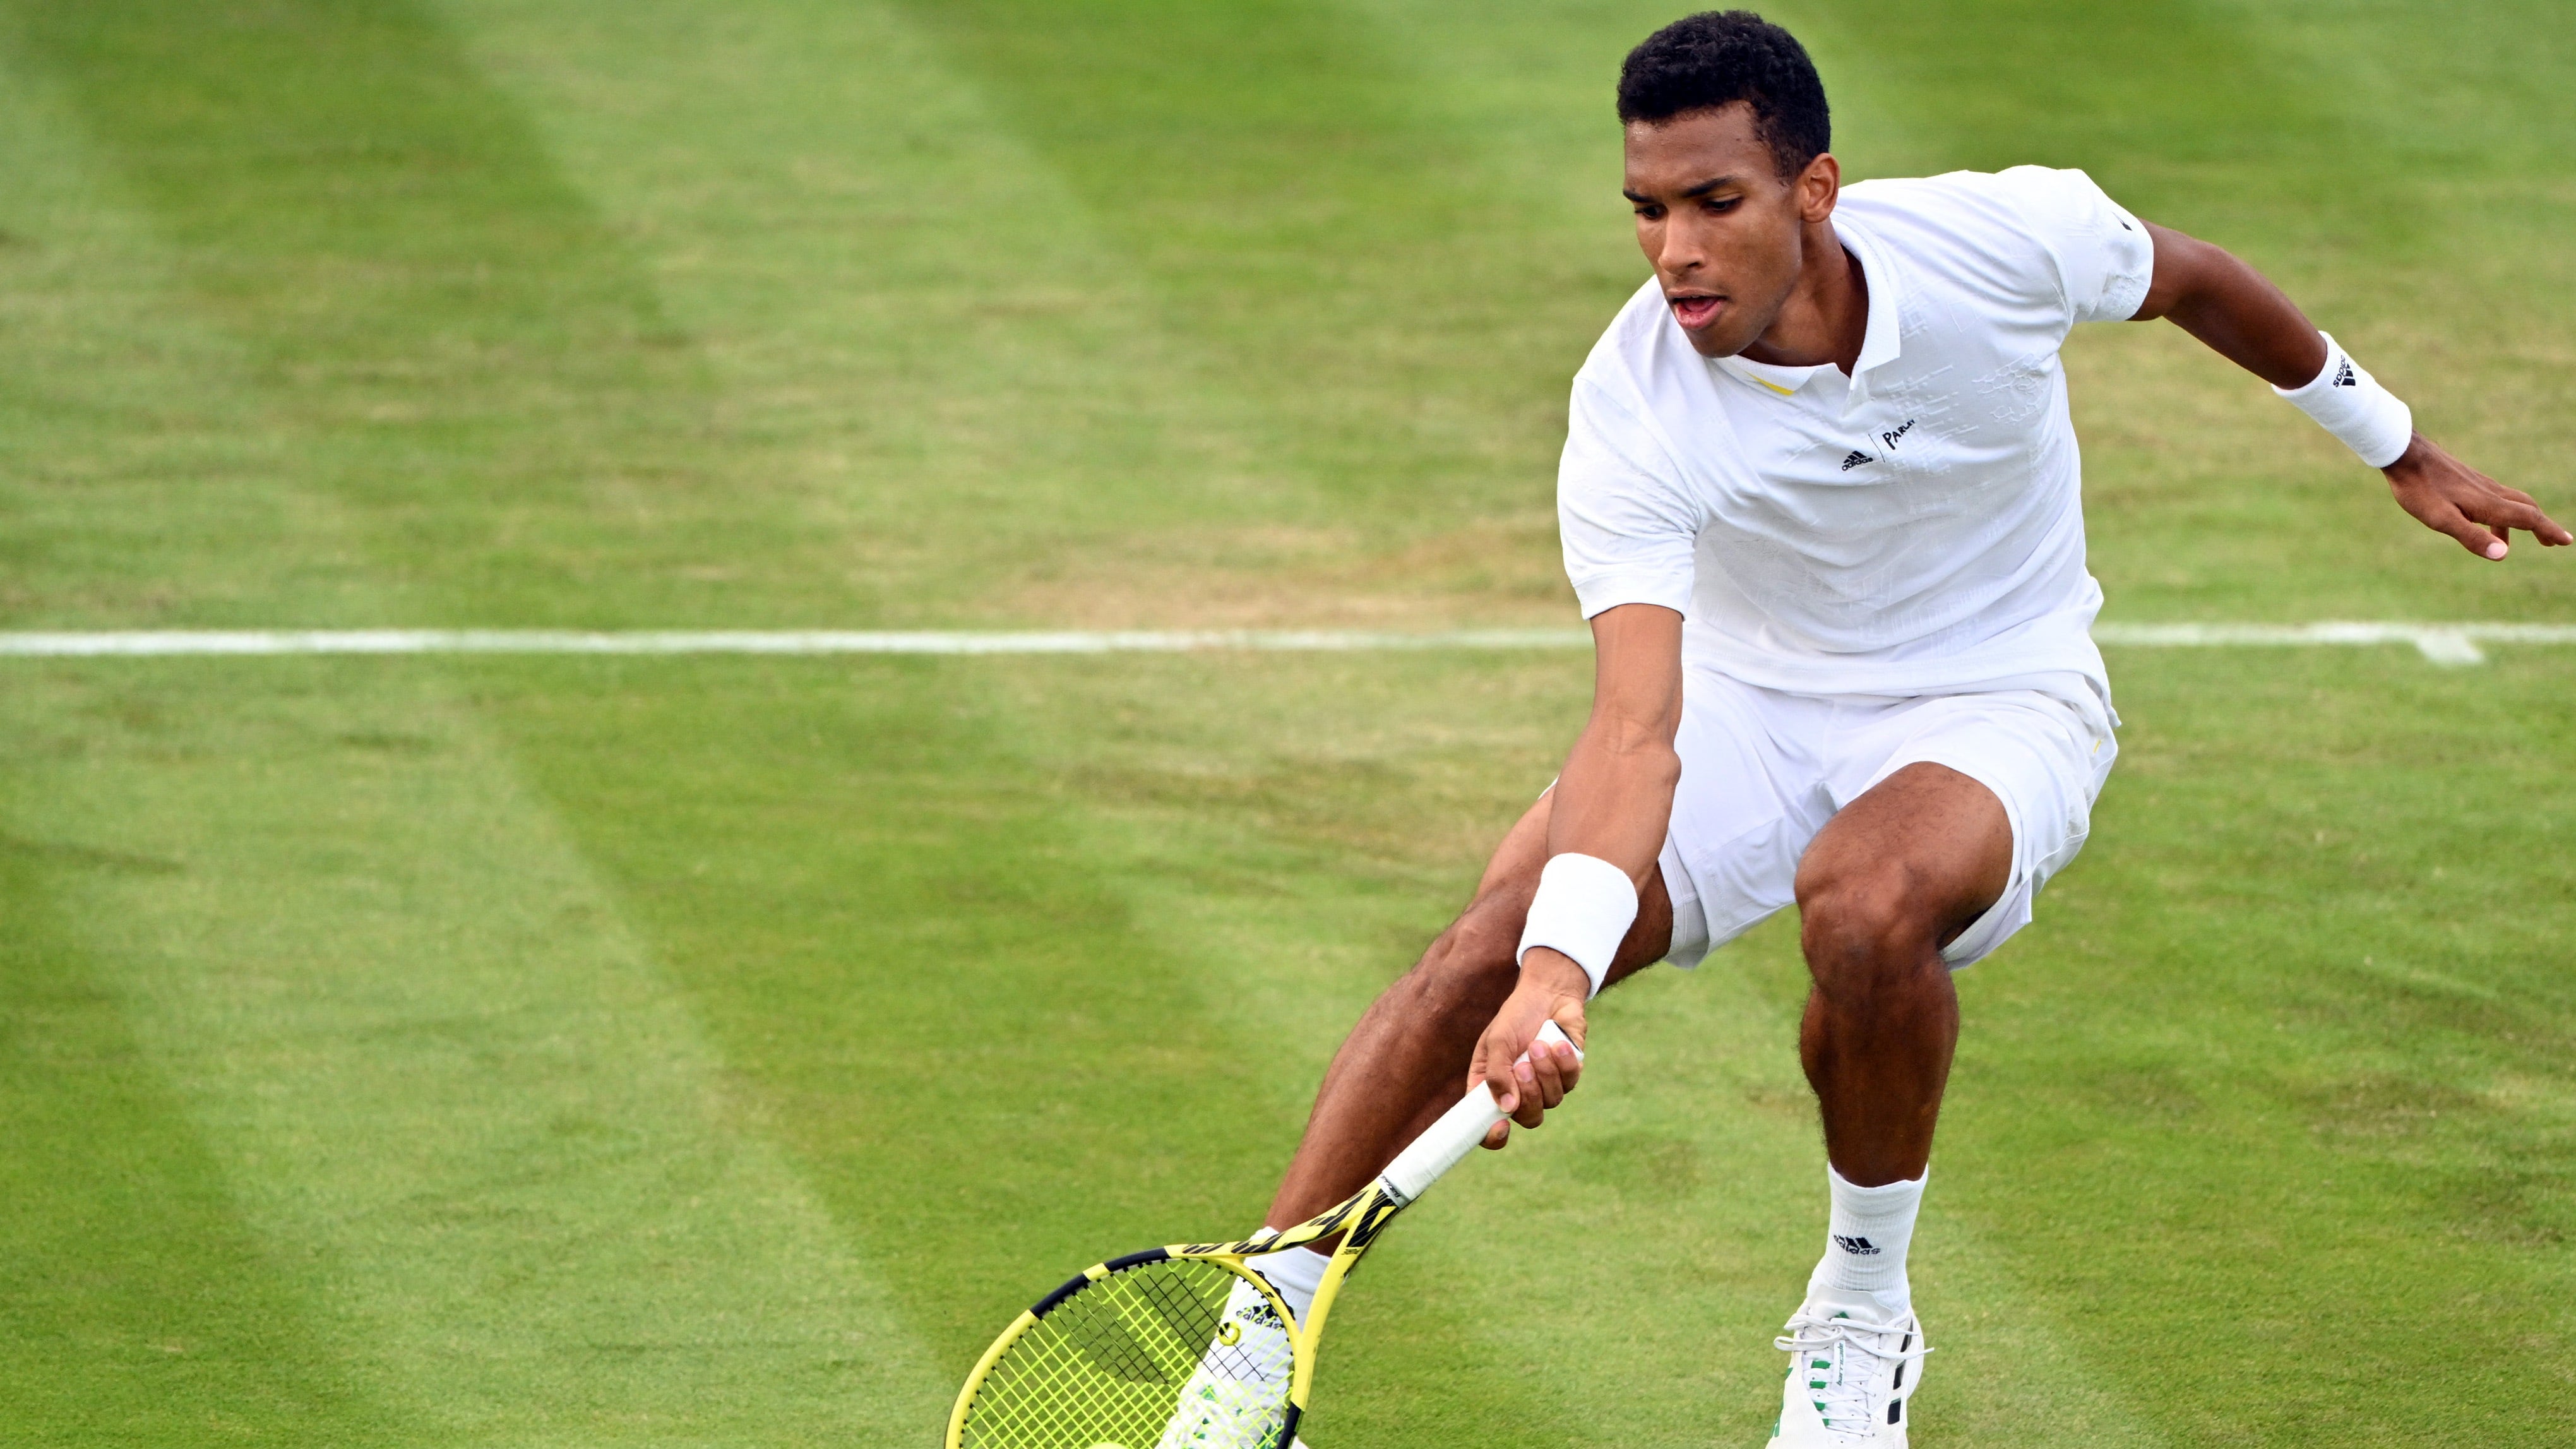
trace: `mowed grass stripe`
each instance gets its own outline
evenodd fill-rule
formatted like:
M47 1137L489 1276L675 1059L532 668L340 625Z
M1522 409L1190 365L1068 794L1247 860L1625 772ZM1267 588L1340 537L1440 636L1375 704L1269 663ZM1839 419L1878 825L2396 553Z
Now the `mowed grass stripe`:
M867 660L822 674L791 663L715 660L581 662L579 688L564 690L559 666L492 662L477 670L482 707L508 726L679 976L820 1191L901 1292L904 1312L958 1377L1012 1314L1086 1262L1258 1216L1296 1117L1272 1083L1278 1054L1220 998L1253 989L1234 958L1182 955L1123 899L1122 862L1103 846L1066 781L1031 758L1027 721L1004 692L943 661Z
M561 177L516 105L477 74L440 21L399 0L210 8L167 0L115 0L91 7L17 6L16 50L77 116L97 163L146 211L195 317L213 323L233 348L249 405L230 430L303 491L350 505L364 549L341 608L362 609L390 583L420 591L449 619L593 625L762 604L742 590L708 590L692 577L712 560L760 558L782 565L759 578L833 575L792 508L719 488L713 392L689 338L672 327L622 241ZM87 608L200 620L229 603L126 568L89 579Z
M435 677L341 665L241 686L182 663L145 675L48 674L9 692L11 833L43 846L44 886L220 1163L226 1194L305 1297L323 1359L382 1411L363 1427L410 1442L898 1442L936 1412L947 1391L820 1205L770 1143L758 1100L737 1090L677 994L539 801ZM201 1406L266 1434L302 1427L262 1402L254 1380ZM255 1338L220 1346L297 1371L293 1344Z
M0 171L0 313L19 363L0 371L0 549L11 583L0 610L12 623L258 622L282 608L309 619L341 618L353 586L379 598L383 586L340 514L306 506L305 475L255 383L252 350L184 301L189 293L156 218L92 144L63 85L26 55L9 12L0 8L0 128L12 164Z
M394 1417L355 1387L344 1347L327 1334L327 1277L305 1245L277 1240L244 1215L224 1153L203 1134L187 1100L134 1035L117 971L94 955L60 889L64 876L165 877L181 868L165 859L15 832L0 840L0 892L10 928L0 938L0 1195L9 1203L9 1248L0 1263L0 1416L14 1437L32 1443L170 1444L252 1433L283 1443L375 1443Z
M236 1190L254 1156L207 1128L205 1113L130 1018L134 983L124 964L99 950L74 883L98 872L151 884L181 869L167 857L97 848L14 810L40 761L57 768L80 759L89 719L46 715L41 681L30 675L6 691L19 723L42 721L42 732L11 728L5 891L10 951L0 1029L8 1044L13 1233L0 1348L0 1420L44 1443L194 1444L262 1434L290 1443L372 1443L418 1421L368 1387L330 1301L334 1265L310 1243L260 1217ZM0 307L6 307L20 365L0 373L0 486L5 486L15 599L120 600L128 580L149 579L257 607L328 608L353 553L330 510L302 511L243 422L256 413L257 395L231 385L243 362L238 344L189 320L151 227L88 152L57 91L22 64L0 63L0 136L14 163L0 177L10 244L0 251Z
M804 571L752 570L720 554L708 557L699 592L732 599L800 595L814 604L771 614L912 626L971 622L1156 626L1181 611L1197 623L1392 623L1391 603L1281 585L1283 568L1315 580L1389 584L1346 558L1380 520L1335 509L1270 443L1303 408L1303 388L1244 389L1230 374L1239 350L1207 334L1208 318L1177 310L1108 217L901 6L796 0L722 9L684 0L528 5L444 0L469 49L530 113L585 193L632 246L723 393L719 419L731 497L792 510L823 547Z

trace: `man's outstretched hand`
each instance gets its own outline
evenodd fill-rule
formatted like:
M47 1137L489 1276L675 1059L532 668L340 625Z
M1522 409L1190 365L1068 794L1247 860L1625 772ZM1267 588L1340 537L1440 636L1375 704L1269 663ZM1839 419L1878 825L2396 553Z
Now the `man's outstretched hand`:
M2491 561L2503 559L2509 550L2509 531L2519 529L2533 534L2543 546L2564 546L2576 541L2576 536L2543 513L2528 494L2499 484L2460 461L2418 432L2405 453L2384 470L2397 503L2426 527L2454 538L2473 553Z
M1580 966L1553 949L1535 946L1525 958L1515 990L1480 1037L1467 1081L1469 1091L1482 1081L1492 1081L1497 1103L1508 1116L1490 1131L1481 1145L1493 1150L1506 1145L1512 1122L1534 1129L1577 1083L1582 1066L1574 1050L1536 1041L1542 1026L1552 1018L1579 1048L1585 1037L1584 1007L1591 983ZM1529 1061L1517 1061L1527 1051Z

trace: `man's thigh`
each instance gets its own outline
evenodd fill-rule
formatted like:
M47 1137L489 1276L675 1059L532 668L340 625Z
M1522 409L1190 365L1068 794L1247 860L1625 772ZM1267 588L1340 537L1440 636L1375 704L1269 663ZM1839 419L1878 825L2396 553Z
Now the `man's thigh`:
M1943 955L1955 968L1983 958L2029 921L2038 891L2079 852L2089 833L2089 813L2117 753L2109 711L2086 694L2080 703L2036 691L2015 690L1928 698L1910 703L1855 733L1833 764L1833 794L1858 792L1817 836L1800 868L1800 901L1807 901L1812 880L1850 880L1871 867L1897 881L1911 881L1926 914L1937 920Z

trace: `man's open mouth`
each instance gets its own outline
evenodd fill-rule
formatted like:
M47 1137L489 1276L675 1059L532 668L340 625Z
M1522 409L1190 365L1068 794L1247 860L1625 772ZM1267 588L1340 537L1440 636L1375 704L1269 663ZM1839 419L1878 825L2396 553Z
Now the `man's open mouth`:
M1679 325L1686 330L1697 331L1712 322L1725 303L1725 298L1712 296L1674 296L1667 299Z

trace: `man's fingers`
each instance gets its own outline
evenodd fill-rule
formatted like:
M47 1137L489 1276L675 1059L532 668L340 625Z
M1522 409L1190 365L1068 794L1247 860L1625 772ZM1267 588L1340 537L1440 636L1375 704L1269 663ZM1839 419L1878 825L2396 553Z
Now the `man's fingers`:
M2576 536L2545 513L2532 496L2521 490L2496 484L2496 491L2512 508L2488 513L2483 520L2491 524L2530 532L2544 546L2563 546L2576 542Z
M2519 529L2530 533L2545 543L2560 543L2568 539L2567 531L2550 518L2527 496L2516 491L2498 487L2494 498L2483 500L2483 506L2463 510L2502 536L2508 529Z
M1521 1126L1534 1128L1542 1125L1544 1112L1559 1106L1573 1086L1580 1065L1570 1049L1539 1041L1530 1047L1527 1060L1515 1063L1513 1072L1518 1098L1512 1116Z
M1566 1091L1574 1091L1574 1085L1584 1078L1584 1061L1579 1053L1568 1047L1547 1047L1556 1053L1556 1076L1566 1084Z
M1543 1053L1556 1088L1556 1096L1552 1106L1575 1088L1580 1072L1580 1057L1571 1046L1543 1043L1533 1048L1534 1062Z
M2435 525L2438 530L2452 537L2472 553L2491 561L2499 560L2506 556L2510 545L2495 529L2470 517L2464 512L2454 507L2448 520Z
M1514 1066L1513 1073L1517 1086L1515 1107L1509 1111L1510 1118L1521 1126L1535 1128L1542 1124L1547 1105L1542 1088L1530 1063L1521 1061Z
M1501 1051L1493 1027L1479 1040L1468 1077L1467 1090L1472 1092L1480 1082L1489 1086L1499 1107L1508 1114L1517 1106L1516 1084L1507 1065L1512 1054Z
M1544 1042L1532 1044L1528 1060L1515 1070L1523 1079L1525 1090L1533 1091L1542 1106L1552 1109L1562 1102L1565 1092L1559 1063L1549 1046Z
M1487 1080L1503 1118L1485 1136L1484 1145L1490 1149L1499 1149L1508 1143L1511 1122L1524 1119L1537 1109L1531 1082L1525 1081L1515 1060L1520 1050L1512 1034L1497 1027L1484 1039L1483 1048L1490 1073Z
M2576 536L2549 516L2530 498L2513 490L2503 490L2511 496L2508 501L2487 513L2484 520L2501 532L2509 528L2527 531L2545 546L2563 546L2576 541Z

